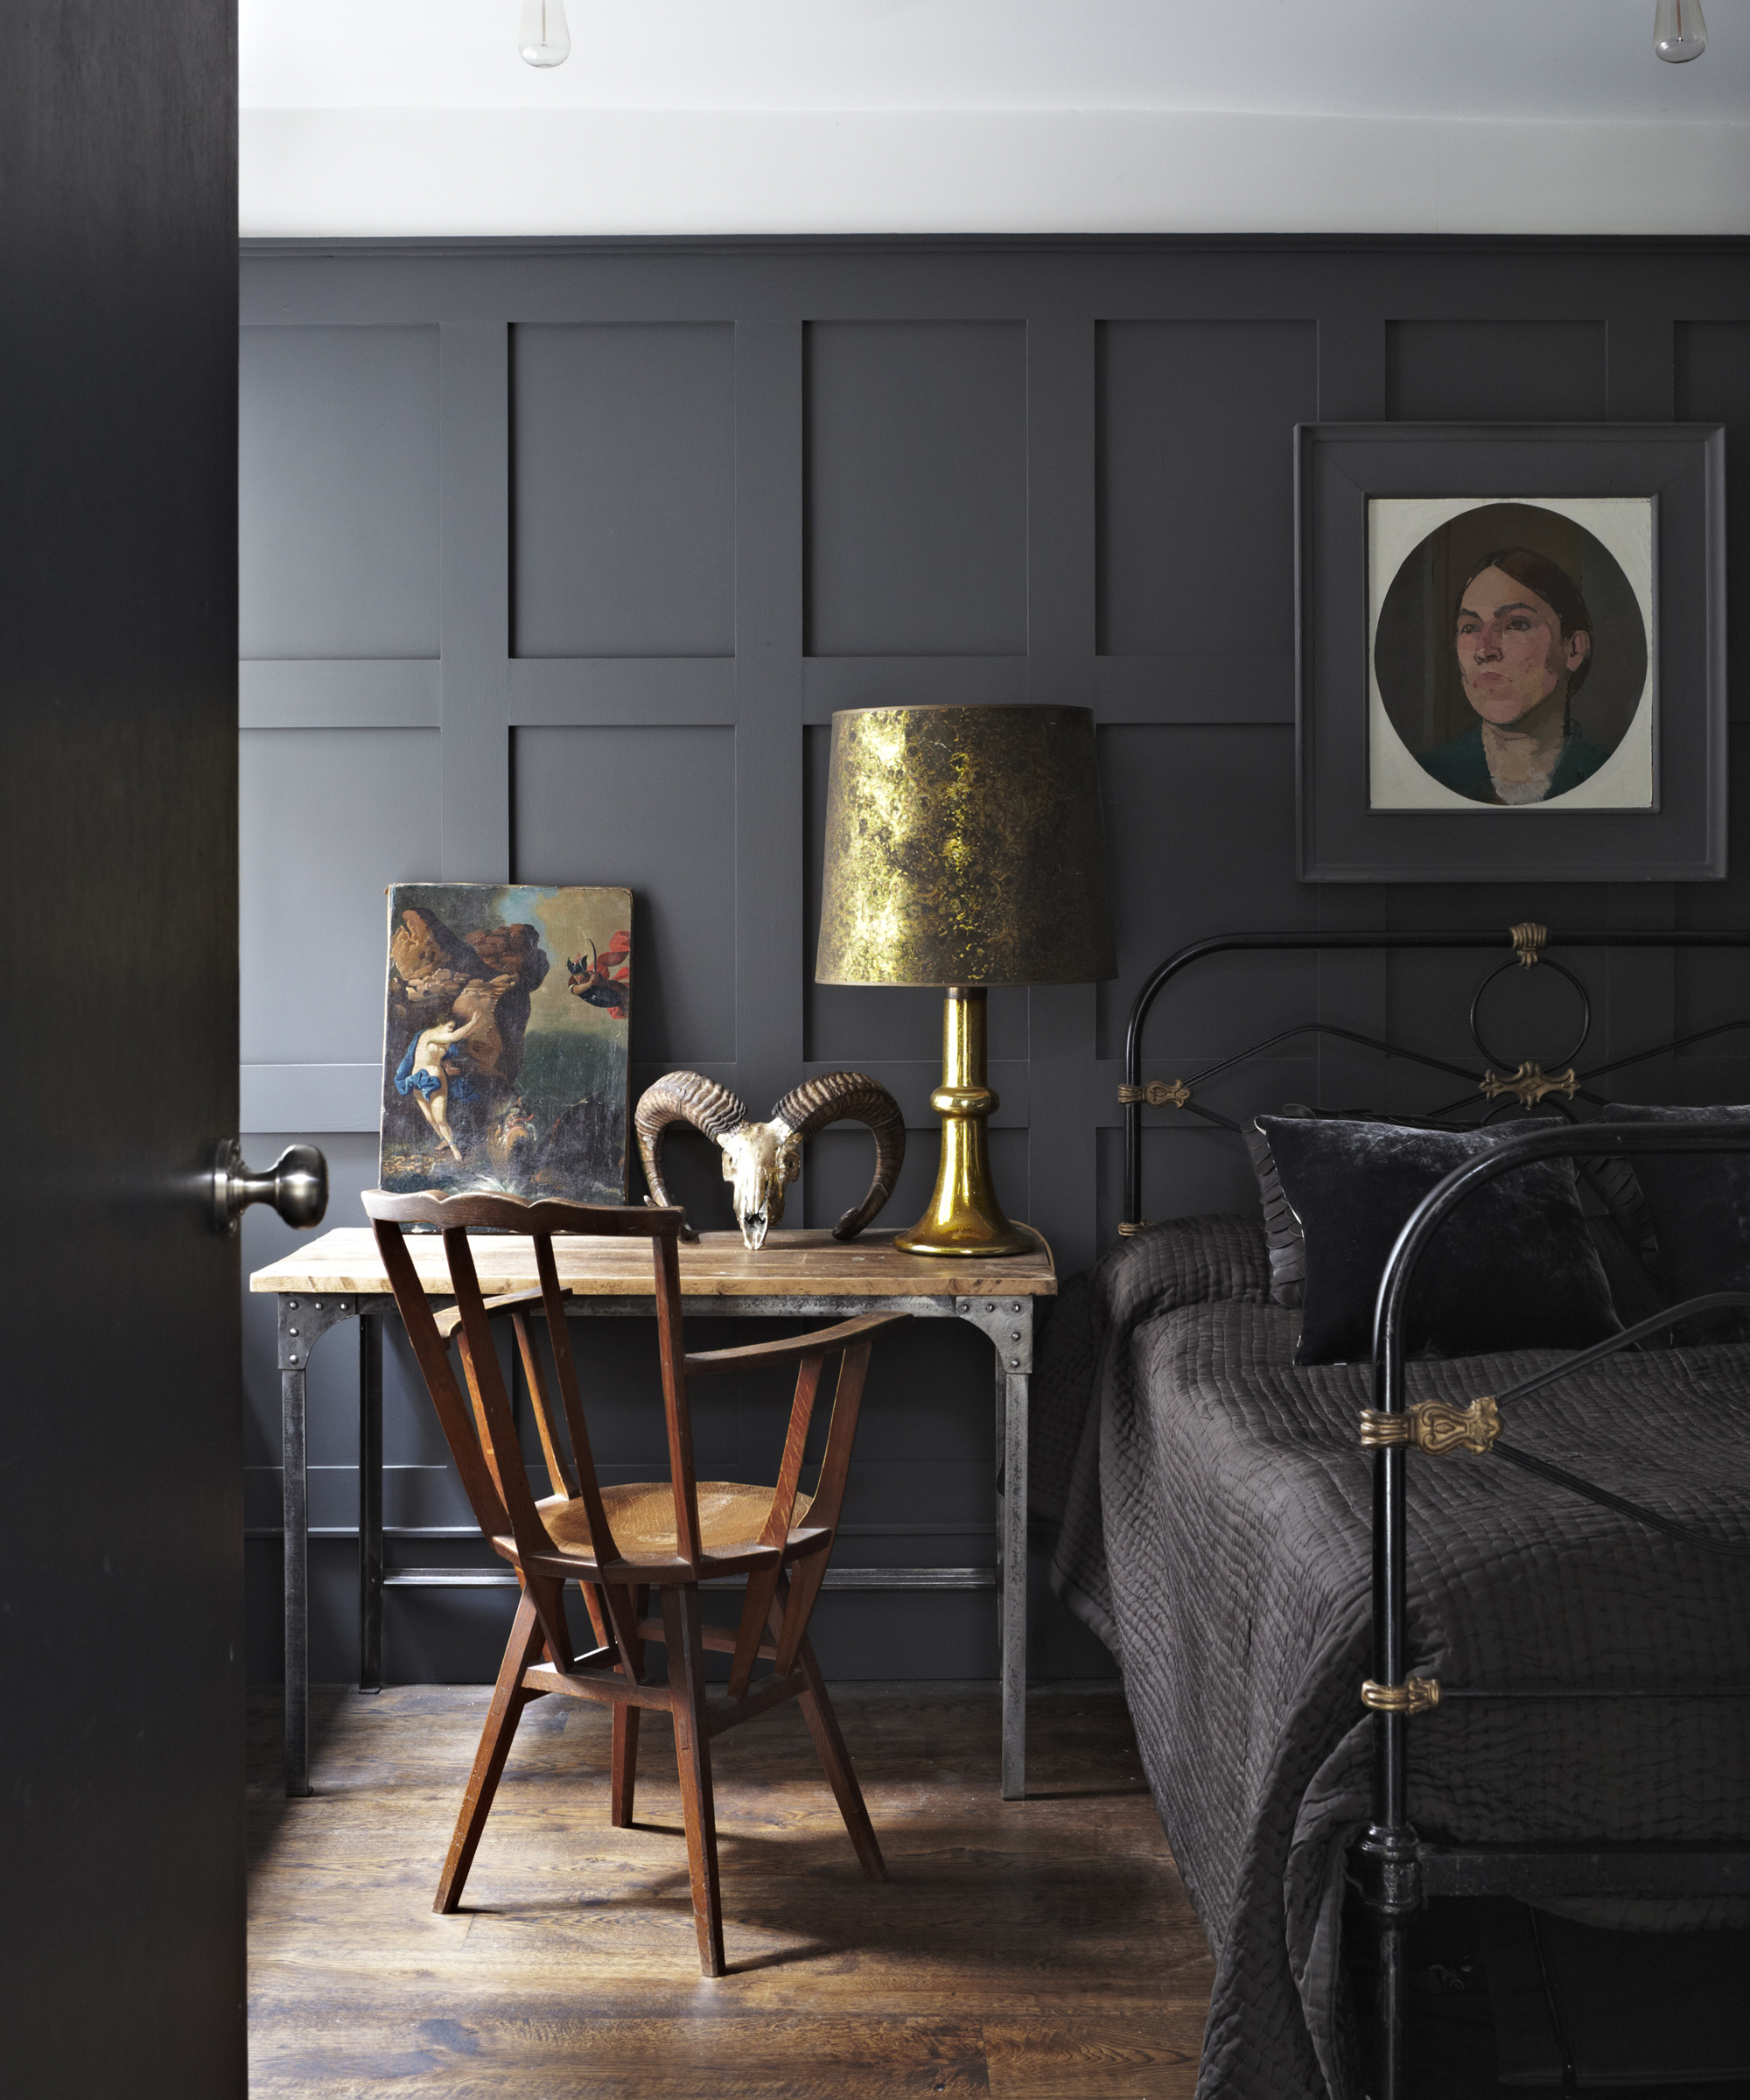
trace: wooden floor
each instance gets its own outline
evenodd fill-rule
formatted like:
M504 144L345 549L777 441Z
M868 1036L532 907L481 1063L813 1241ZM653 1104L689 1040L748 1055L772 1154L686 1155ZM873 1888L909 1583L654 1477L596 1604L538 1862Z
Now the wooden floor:
M1042 1687L1031 1698L1028 1801L998 1800L994 1686L850 1686L835 1697L892 1878L878 1887L862 1878L794 1706L750 1724L714 1746L730 1975L713 1983L698 1976L671 1740L662 1717L648 1716L636 1829L614 1832L606 1823L607 1724L601 1710L551 1698L527 1714L459 1915L433 1915L430 1898L487 1697L486 1687L317 1693L312 1739L315 1797L293 1803L280 1798L275 1708L257 1709L252 1773L251 2090L255 2095L510 2096L530 2100L836 2100L987 2093L1005 2100L1189 2100L1211 1976L1201 1934L1162 1840L1116 1687Z

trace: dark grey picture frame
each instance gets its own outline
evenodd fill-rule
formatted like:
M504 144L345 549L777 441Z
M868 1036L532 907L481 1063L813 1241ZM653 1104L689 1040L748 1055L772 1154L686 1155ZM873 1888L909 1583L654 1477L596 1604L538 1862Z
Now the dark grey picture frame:
M1296 427L1298 876L1305 882L1671 881L1723 878L1726 845L1724 427L1710 424L1306 424ZM1477 496L1478 500L1644 494L1655 500L1655 804L1650 809L1552 811L1528 821L1449 810L1372 810L1368 805L1369 669L1368 507L1369 498Z

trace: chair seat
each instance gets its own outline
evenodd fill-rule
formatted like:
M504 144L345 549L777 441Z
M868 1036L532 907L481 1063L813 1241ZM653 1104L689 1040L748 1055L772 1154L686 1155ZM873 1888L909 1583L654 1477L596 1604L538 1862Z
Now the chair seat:
M675 1555L677 1543L672 1488L667 1481L603 1485L600 1493L617 1546L628 1557ZM757 1542L771 1508L774 1488L722 1481L698 1481L696 1491L702 1543L707 1551ZM550 1536L562 1551L590 1557L591 1546L584 1502L560 1497L542 1500L538 1506ZM813 1498L798 1494L790 1520L793 1527L802 1520Z

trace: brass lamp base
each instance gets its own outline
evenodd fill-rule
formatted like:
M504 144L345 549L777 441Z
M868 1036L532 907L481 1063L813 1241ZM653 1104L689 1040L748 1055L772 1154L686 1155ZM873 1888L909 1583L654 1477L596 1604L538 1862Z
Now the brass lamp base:
M984 986L950 986L946 989L943 1025L943 1084L931 1095L931 1106L942 1116L942 1160L929 1209L915 1227L897 1236L894 1244L900 1250L925 1256L1004 1256L1032 1252L1036 1242L1006 1220L991 1183L987 1140L987 1120L1000 1102L986 1083L986 991Z

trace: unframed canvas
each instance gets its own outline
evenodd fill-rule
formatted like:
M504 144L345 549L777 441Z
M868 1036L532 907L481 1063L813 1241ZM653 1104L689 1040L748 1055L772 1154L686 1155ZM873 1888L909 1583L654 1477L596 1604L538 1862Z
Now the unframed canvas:
M384 1189L501 1194L623 1205L627 1197L631 891L622 888L403 883L390 888L380 1177Z

